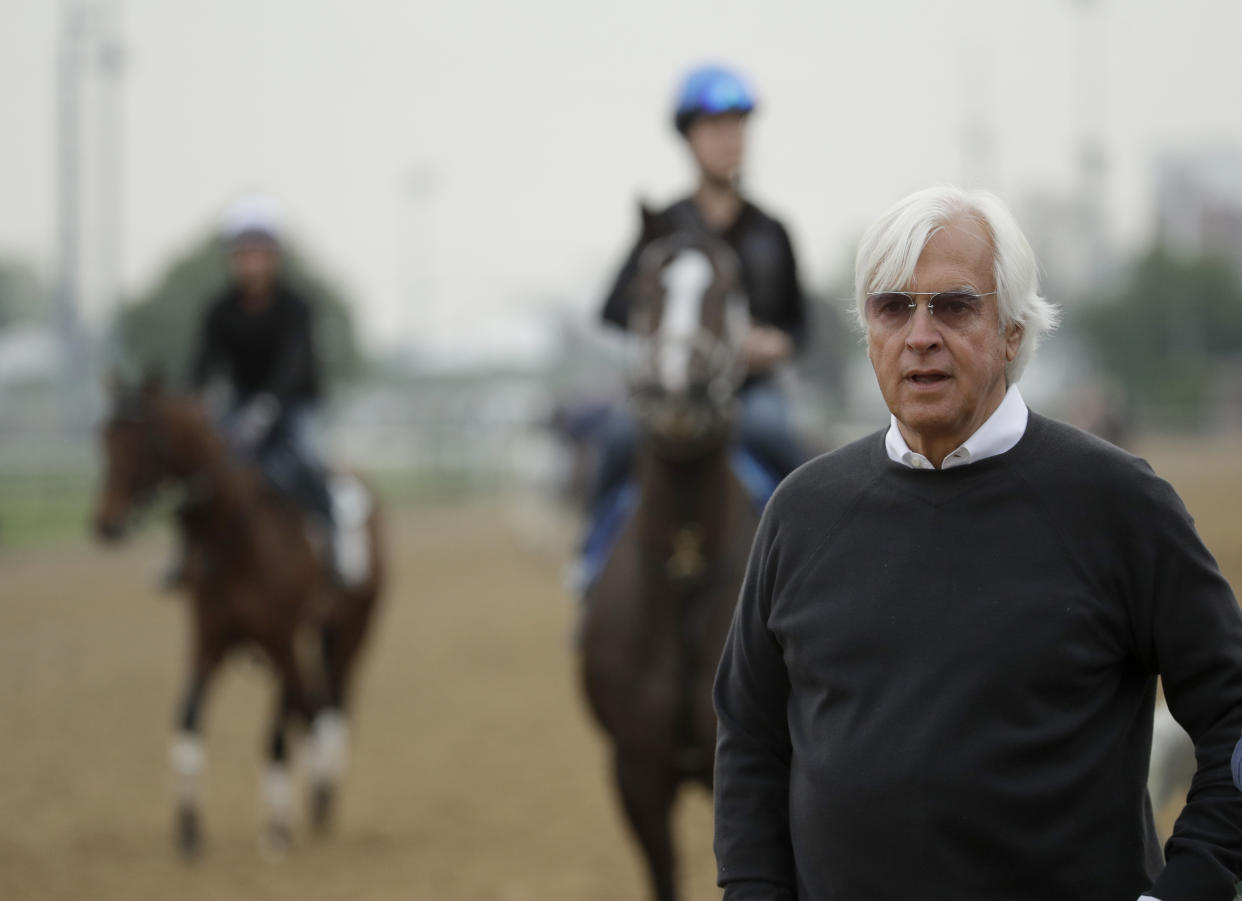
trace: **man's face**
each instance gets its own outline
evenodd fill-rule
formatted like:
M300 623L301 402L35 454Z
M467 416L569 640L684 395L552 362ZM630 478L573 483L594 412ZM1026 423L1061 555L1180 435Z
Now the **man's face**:
M936 465L977 430L999 405L1006 391L1005 365L1015 357L1021 342L1021 327L1013 323L1001 334L995 294L981 298L979 315L955 329L927 311L928 296L917 296L918 308L901 328L882 328L868 315L868 353L884 398L910 448L929 457ZM972 217L961 217L945 225L929 239L918 261L912 282L903 286L874 286L914 292L939 292L966 289L980 295L995 291L992 242L984 226Z
M234 277L244 293L256 297L267 295L274 283L279 263L278 250L272 241L264 239L244 239L232 249L232 266Z
M709 180L720 182L731 181L739 172L743 163L745 148L745 115L736 111L720 114L699 116L691 122L686 135L692 153L700 169Z

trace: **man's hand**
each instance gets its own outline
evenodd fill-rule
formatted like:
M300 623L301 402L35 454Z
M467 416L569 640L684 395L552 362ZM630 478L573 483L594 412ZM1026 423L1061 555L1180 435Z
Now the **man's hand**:
M749 374L760 374L766 372L790 357L793 351L793 342L788 334L774 327L762 325L752 325L742 342L742 354Z
M255 396L240 409L235 419L231 437L235 446L242 451L251 451L260 446L267 436L279 413L279 402L270 394L264 393Z

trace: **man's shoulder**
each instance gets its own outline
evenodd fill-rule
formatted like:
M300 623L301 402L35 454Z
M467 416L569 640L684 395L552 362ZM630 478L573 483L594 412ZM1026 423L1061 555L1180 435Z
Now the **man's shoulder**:
M1150 472L1150 466L1141 458L1091 433L1070 424L1031 411L1028 428L1037 438L1034 465L1044 464L1062 469L1084 472L1093 477L1114 473L1125 475L1140 472Z
M687 212L691 212L695 209L692 195L686 195L671 202L657 214L662 217L683 215Z
M235 287L230 283L218 288L208 295L201 308L204 318L208 320L217 320L228 315L231 309L237 306L237 292Z
M283 280L277 282L274 291L276 301L285 310L298 313L308 313L311 308L310 302L300 289L287 281Z
M741 210L737 222L733 227L749 234L777 235L788 241L787 231L782 221L750 198L743 198ZM702 217L691 194L669 204L658 214L663 218L687 229L702 228Z
M751 198L745 198L743 204L743 210L758 222L767 225L779 228L784 228L780 218L769 210Z
M1075 426L1032 412L1028 429L1034 431L1037 439L1022 468L1035 489L1050 496L1070 495L1081 500L1105 505L1110 509L1124 509L1127 502L1145 498L1163 505L1173 494L1171 487L1159 476L1145 459Z
M799 467L782 481L772 499L779 512L786 512L795 515L808 508L822 509L824 505L836 503L847 497L851 497L877 475L876 453L883 441L884 430L880 430L864 436L829 452L816 456Z

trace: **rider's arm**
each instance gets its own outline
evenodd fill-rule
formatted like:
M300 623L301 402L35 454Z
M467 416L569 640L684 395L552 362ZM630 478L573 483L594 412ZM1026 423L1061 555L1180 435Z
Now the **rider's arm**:
M189 372L190 387L197 392L205 387L220 359L219 334L219 303L211 303L202 315L195 339L196 343Z
M714 700L718 723L714 784L715 842L719 884L724 888L724 901L793 901L796 897L796 880L789 827L789 802L791 745L786 712L790 686L781 648L767 626L772 584L771 571L777 530L770 505L755 540L745 579L715 681Z
M311 312L308 304L300 300L290 305L286 320L282 325L282 341L265 390L283 405L296 393L314 380L313 375L317 363L315 358L312 333Z
M795 254L788 233L780 223L774 223L777 232L780 260L777 301L770 313L769 324L786 333L792 340L795 352L802 347L806 336L807 314L807 304L800 282Z

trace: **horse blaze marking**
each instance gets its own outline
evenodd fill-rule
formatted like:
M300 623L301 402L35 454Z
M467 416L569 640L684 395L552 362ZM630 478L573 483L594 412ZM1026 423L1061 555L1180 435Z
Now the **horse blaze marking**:
M689 383L692 342L701 327L702 297L714 279L714 269L706 254L696 250L681 251L666 268L662 278L665 295L664 310L657 333L660 343L658 366L662 386L669 391L684 391Z

